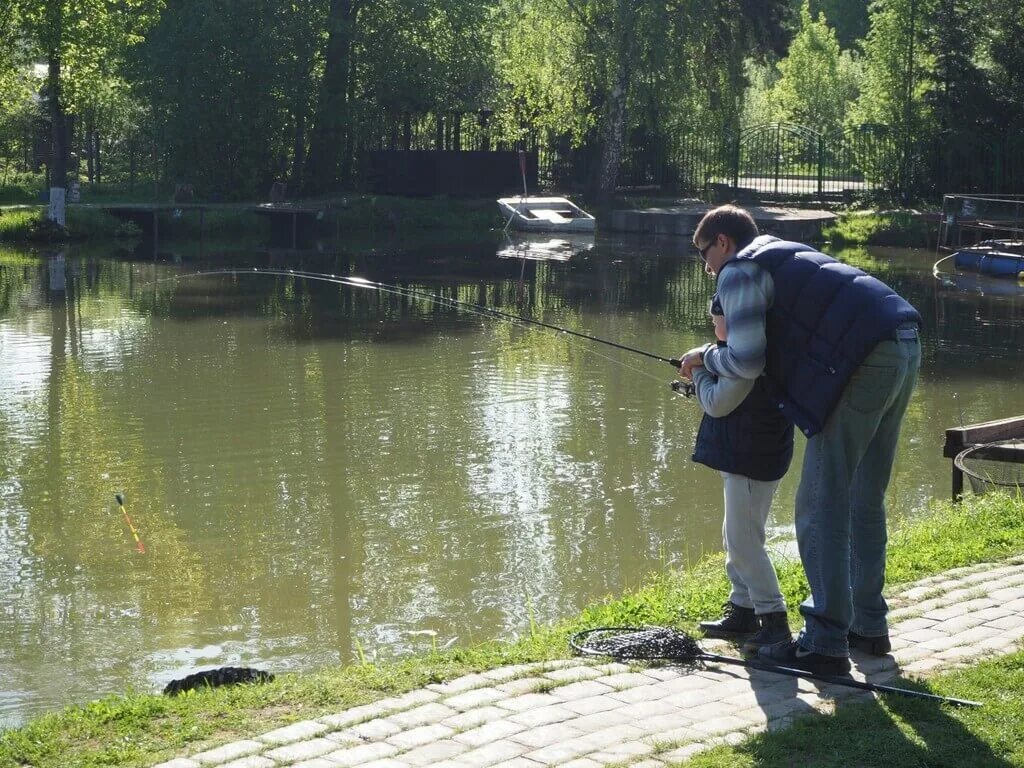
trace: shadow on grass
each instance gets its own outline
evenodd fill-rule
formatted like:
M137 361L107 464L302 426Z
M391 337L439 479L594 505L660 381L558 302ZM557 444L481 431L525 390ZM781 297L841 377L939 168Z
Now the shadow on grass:
M760 768L788 768L792 766L882 768L929 766L985 768L1007 768L1021 764L1002 755L1014 752L1013 743L1021 741L1019 735L1007 738L1000 727L984 726L988 720L1006 721L1005 697L994 695L982 708L959 708L895 694L886 694L882 700L838 698L835 714L823 714L795 700L797 680L774 684L769 673L759 673L750 680L769 719L768 731L761 733L734 747L720 747L699 755L685 765L691 768L755 767ZM898 679L885 684L916 691L961 696L970 692L935 691L928 683ZM793 719L791 726L771 713L788 704ZM780 703L777 693L788 688L794 694ZM838 688L823 685L818 694L824 697ZM1019 733L1013 716L1009 728ZM800 690L809 690L801 683Z

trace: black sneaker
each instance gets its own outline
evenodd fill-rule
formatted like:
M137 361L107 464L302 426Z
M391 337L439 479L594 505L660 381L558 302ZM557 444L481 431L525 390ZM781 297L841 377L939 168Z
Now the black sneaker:
M863 651L871 655L881 657L889 654L892 648L890 639L888 634L871 637L861 635L851 631L848 634L848 640L850 647Z
M852 666L848 657L830 656L816 653L805 649L795 641L785 641L778 644L761 648L756 659L762 662L779 666L802 670L818 675L831 676L847 675Z
M755 656L762 647L778 644L792 639L786 612L774 612L759 616L761 628L757 633L745 641L742 646L742 653Z
M732 638L757 632L760 625L753 609L739 606L731 602L726 602L723 606L723 616L717 620L702 622L699 625L705 636L719 638Z

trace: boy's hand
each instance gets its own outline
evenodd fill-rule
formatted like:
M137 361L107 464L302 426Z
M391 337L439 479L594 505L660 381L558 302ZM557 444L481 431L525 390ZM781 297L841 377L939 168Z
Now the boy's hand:
M704 345L690 350L682 357L679 369L679 375L684 378L692 379L692 372L694 368L703 366L703 357Z

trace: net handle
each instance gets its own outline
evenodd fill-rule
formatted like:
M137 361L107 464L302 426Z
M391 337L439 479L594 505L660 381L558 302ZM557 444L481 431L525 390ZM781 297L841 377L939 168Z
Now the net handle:
M851 677L815 674L809 671L729 656L704 652L698 645L699 653L692 656L630 657L620 657L628 661L657 660L689 662L701 661L732 665L787 676L806 679L877 693L893 694L960 706L980 707L981 702L945 696L880 684L857 680ZM599 632L639 632L657 629L674 632L693 640L687 633L664 627L607 626L594 628L575 633L569 637L569 645L580 654L592 656L618 657L584 646L586 638Z

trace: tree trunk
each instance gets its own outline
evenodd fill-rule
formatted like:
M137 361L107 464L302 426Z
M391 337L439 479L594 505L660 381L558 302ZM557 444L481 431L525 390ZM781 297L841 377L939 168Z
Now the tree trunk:
M616 189L623 154L626 113L626 103L629 80L629 69L626 57L621 56L617 68L615 84L610 94L605 126L603 133L602 152L596 188L596 196L600 203L610 202Z
M51 172L50 177L52 186L66 186L66 181L68 164L67 131L67 121L61 101L61 59L58 51L53 50L48 57L48 73L49 111L51 122L51 155L50 160Z
M84 142L85 146L87 179L90 184L94 183L95 179L94 168L94 132L90 123L85 128Z
M94 130L93 135L93 141L94 145L93 150L93 154L95 178L95 182L97 185L102 183L101 137L100 133Z
M293 142L293 159L291 173L290 186L294 193L301 190L303 181L303 170L306 160L306 120L305 107L301 104L297 104L295 111L295 126Z
M309 191L322 194L336 184L351 118L348 108L347 98L352 42L358 10L357 0L331 0L328 21L328 39L321 90L312 135L306 179Z

